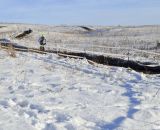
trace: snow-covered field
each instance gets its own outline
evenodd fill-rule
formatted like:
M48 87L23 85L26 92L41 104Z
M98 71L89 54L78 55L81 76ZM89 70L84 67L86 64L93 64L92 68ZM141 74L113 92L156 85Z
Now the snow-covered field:
M123 68L100 65L91 65L85 60L64 58L60 57L55 54L48 54L44 55L32 53L20 52L16 52L16 58L10 57L7 51L0 49L0 130L78 130L160 130L160 75L147 75ZM58 40L65 40L68 38L70 42L72 37L76 42L77 35L82 35L77 40L79 45L82 42L86 42L86 39L91 41L96 37L86 37L79 33L77 34L71 34L72 30L64 34L62 39L62 33L67 28L63 27L57 27L53 28L53 33L49 27L34 26L30 26L37 29L37 34L32 35L24 39L20 40L13 39L10 34L14 33L16 29L21 30L20 25L8 25L8 28L0 28L1 38L6 38L12 40L21 45L24 45L32 47L38 47L38 43L35 42L38 37L38 31L42 33L45 29L48 41L49 39L47 47L55 46L59 44L51 39L57 38ZM55 37L59 35L61 38ZM97 35L97 43L99 39ZM64 41L62 45L63 47L65 42Z
M159 62L160 58L160 47L157 48L157 41L160 41L160 25L136 26L119 26L115 27L109 26L88 26L94 31L89 32L78 26L52 26L44 25L10 24L0 24L1 28L0 29L0 38L5 38L10 40L21 45L32 47L39 47L38 42L38 38L43 34L47 40L47 44L46 48L51 48L49 49L55 48L59 49L80 50L78 51L97 53L105 55L110 55L127 59L128 57L128 53L129 51L129 56L131 60L139 59L145 61L156 60L154 61ZM32 34L20 40L13 38L18 34L30 28L34 31Z

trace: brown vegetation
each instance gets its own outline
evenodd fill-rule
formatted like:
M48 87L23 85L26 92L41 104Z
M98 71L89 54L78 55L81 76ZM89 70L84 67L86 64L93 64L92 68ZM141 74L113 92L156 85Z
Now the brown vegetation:
M12 44L9 44L8 47L7 51L9 55L10 56L14 58L16 58L16 52Z

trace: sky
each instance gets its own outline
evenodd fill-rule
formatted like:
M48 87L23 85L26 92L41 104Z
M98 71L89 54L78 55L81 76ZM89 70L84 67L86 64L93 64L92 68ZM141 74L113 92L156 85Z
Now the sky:
M26 23L39 24L62 25L143 25L160 24L160 0L0 0L0 22L15 23Z

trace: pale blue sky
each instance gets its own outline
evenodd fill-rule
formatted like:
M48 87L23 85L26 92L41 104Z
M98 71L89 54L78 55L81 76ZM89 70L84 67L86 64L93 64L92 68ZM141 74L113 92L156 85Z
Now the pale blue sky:
M69 25L133 25L160 24L160 0L0 0L0 22L5 22L28 23L49 24L56 25L64 24Z

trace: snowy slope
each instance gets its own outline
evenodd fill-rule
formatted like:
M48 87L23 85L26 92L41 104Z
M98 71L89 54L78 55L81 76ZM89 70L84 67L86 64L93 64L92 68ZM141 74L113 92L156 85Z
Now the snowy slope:
M156 130L160 129L160 110L159 101L160 77L157 75L144 75L127 69L100 65L96 66L90 65L85 59L83 60L63 58L53 54L42 55L38 54L17 52L15 58L10 57L6 51L0 49L0 126L0 130L76 130Z

